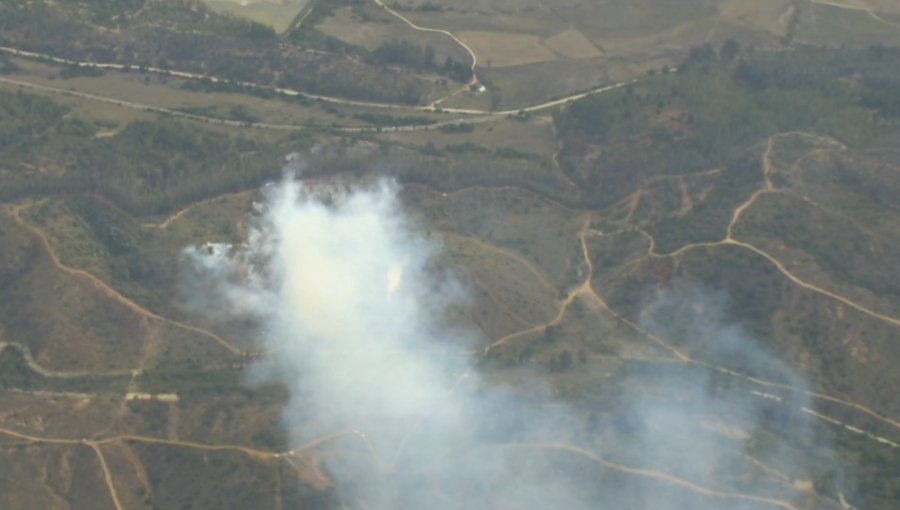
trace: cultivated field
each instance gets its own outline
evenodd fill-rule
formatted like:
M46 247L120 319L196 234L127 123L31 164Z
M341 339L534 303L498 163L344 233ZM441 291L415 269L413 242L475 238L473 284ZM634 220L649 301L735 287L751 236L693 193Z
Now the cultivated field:
M239 15L272 27L277 32L282 32L288 28L294 19L306 6L310 0L203 0L206 4L215 11Z

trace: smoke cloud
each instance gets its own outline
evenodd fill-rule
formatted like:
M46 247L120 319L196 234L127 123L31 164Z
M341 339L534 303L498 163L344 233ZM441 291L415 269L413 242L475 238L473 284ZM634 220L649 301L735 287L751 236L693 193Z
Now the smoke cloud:
M598 375L594 383L602 405L589 399L559 402L537 373L526 388L489 381L464 352L485 340L448 324L446 311L466 299L465 285L436 263L441 247L418 234L423 230L404 213L398 201L398 185L387 181L348 188L309 188L293 177L265 189L265 199L252 216L245 245L206 245L185 250L196 273L191 284L210 306L253 318L264 326L263 344L270 357L253 368L254 376L278 379L291 390L283 421L294 449L321 454L341 507L373 509L686 509L827 508L836 506L802 485L812 475L795 458L832 463L826 452L812 459L799 454L770 430L774 420L797 436L818 438L809 422L792 410L799 402L786 403L752 394L746 386L673 362L622 366L623 376L612 382ZM802 386L786 366L754 345L739 329L723 326L721 312L699 288L682 295L662 294L649 300L643 320L646 328L705 339L729 356L739 356L755 369ZM748 471L748 461L764 466L759 472ZM686 301L703 313L684 311Z

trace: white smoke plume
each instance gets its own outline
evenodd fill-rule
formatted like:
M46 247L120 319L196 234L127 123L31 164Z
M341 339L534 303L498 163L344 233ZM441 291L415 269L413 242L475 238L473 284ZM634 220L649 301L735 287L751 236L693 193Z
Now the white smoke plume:
M545 403L546 387L538 383L526 390L505 388L482 379L472 361L461 354L474 344L470 333L447 326L444 316L448 306L465 298L463 286L434 263L440 247L424 240L397 202L398 186L388 181L353 189L311 190L296 179L290 178L266 189L265 199L254 215L245 245L239 246L210 245L185 251L198 272L192 283L201 292L222 297L215 305L254 318L264 325L263 347L272 354L256 370L283 382L291 390L283 421L294 448L316 445L335 484L339 506L377 510L410 509L676 509L813 508L802 503L813 496L768 483L739 479L730 488L713 491L726 461L743 456L768 404L740 388L711 391L708 377L660 372L654 387L642 387L645 377L615 400L614 411L585 412L576 403L539 407L522 395L529 392ZM802 470L775 446L767 447L758 460L795 475ZM743 345L743 337L719 326L714 315L711 324L694 323L707 334L719 334ZM771 500L801 502L792 507L729 494L773 494ZM755 362L788 374L788 369L753 350ZM697 431L705 427L727 431L714 441ZM678 400L669 399L664 391L678 386ZM673 311L663 298L657 309ZM823 499L816 508L834 507ZM808 424L790 421L790 426L802 428Z

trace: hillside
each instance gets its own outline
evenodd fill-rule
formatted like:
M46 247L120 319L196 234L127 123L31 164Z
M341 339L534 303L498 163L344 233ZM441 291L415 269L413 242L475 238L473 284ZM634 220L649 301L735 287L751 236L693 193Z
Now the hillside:
M277 5L294 18L267 26L264 4L251 21L195 1L0 1L0 187L0 507L53 509L286 508L565 508L894 509L900 494L900 346L900 54L889 26L900 22L891 2L724 1L593 2L366 2L327 0ZM424 415L413 397L409 414L376 418L389 429L320 421L315 410L353 408L345 401L317 407L316 395L296 392L304 376L270 368L294 354L272 348L271 302L252 314L254 293L278 257L253 250L286 170L303 181L308 209L352 218L346 195L396 181L389 217L410 230L397 238L425 290L413 296L433 319L440 343L406 353L449 371L438 401L466 404ZM331 258L378 255L377 230L349 229ZM239 263L233 273L198 275L195 258L221 249ZM351 377L389 356L374 346L364 355L344 352ZM404 275L389 267L387 296L359 307L414 306L391 296ZM341 280L310 301L322 306L353 282ZM399 362L379 375L390 389L407 367ZM366 335L397 327L394 317L379 317ZM466 429L440 434L444 416ZM559 484L545 490L548 471ZM320 273L342 275L326 263Z

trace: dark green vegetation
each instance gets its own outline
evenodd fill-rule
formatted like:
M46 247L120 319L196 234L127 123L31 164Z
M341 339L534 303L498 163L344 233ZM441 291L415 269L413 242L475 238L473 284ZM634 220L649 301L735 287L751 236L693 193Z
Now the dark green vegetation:
M314 510L329 508L334 504L331 498L296 478L296 469L286 462L261 462L250 459L237 452L195 452L176 447L136 444L134 448L141 461L151 467L148 473L149 480L156 491L150 501L154 508L274 508L280 503L289 508L308 508ZM229 481L218 490L213 492L198 492L191 481L197 472L209 473L217 479Z
M308 5L309 13L300 13L304 20L299 25L295 24L284 36L287 40L317 48L324 51L338 52L354 56L370 64L380 67L393 65L402 67L409 71L441 74L462 83L466 83L473 77L470 65L447 56L443 61L438 61L435 48L430 45L421 45L410 41L395 39L386 41L371 51L361 46L349 43L324 33L317 27L323 20L334 15L338 8L352 7L354 15L362 22L384 22L380 18L376 18L366 7L372 6L370 0L314 0Z
M0 44L72 60L123 64L139 73L149 67L209 75L228 80L297 89L312 93L366 100L418 104L430 90L430 83L408 73L411 65L406 56L387 47L364 61L344 55L346 48L320 41L302 27L281 38L269 27L234 16L213 12L198 0L157 1L153 0L134 0L111 2L82 0L61 4L42 1L3 1L0 5ZM424 67L420 71L442 72L459 79L468 78L455 61ZM70 68L60 74L67 78L94 72ZM324 52L304 51L310 45L323 47ZM395 69L386 64L403 63L405 68ZM326 9L331 2L317 2ZM0 60L0 71L6 68Z
M661 176L701 172L734 164L743 152L766 141L769 135L791 131L806 131L828 135L853 146L877 146L895 139L898 133L894 107L897 81L900 77L900 52L879 46L864 50L826 50L806 47L787 52L742 55L738 58L719 58L712 47L694 51L677 74L658 74L625 89L577 101L557 121L568 142L563 165L584 191L587 205L605 207L630 194L641 181ZM604 150L595 158L587 158L595 143L602 142Z
M185 294L183 247L204 242L241 242L257 187L281 176L284 155L297 151L309 159L304 178L334 182L391 174L403 184L403 202L444 250L441 261L468 281L473 302L452 317L485 340L476 357L486 377L513 384L536 377L578 409L578 431L550 438L575 442L617 463L690 479L690 465L636 465L630 447L650 432L666 438L679 433L632 415L622 394L690 404L686 391L699 379L716 395L764 393L782 400L758 396L764 417L756 436L736 444L716 473L716 490L741 492L751 485L801 508L840 508L838 489L859 509L893 510L900 495L899 449L848 428L801 414L801 405L889 442L900 442L898 428L882 418L900 415L897 335L900 312L900 156L900 51L886 47L825 49L803 46L777 53L756 52L735 41L694 48L677 72L657 71L627 87L588 97L557 110L469 123L465 117L427 133L445 143L410 142L420 132L335 135L324 130L292 133L213 125L154 115L113 123L75 102L3 88L0 97L0 341L11 343L0 352L0 429L77 442L52 444L0 433L0 465L20 466L13 475L0 474L0 507L53 508L53 494L100 509L111 506L97 456L79 438L98 439L124 508L337 508L340 504L320 463L331 455L366 455L356 438L308 450L290 463L271 454L289 448L278 417L287 395L279 385L247 385L243 373L257 346L258 326L226 310L201 314ZM2 43L78 59L156 66L369 99L418 102L424 94L418 73L468 80L457 61L441 61L427 45L396 39L368 51L330 38L315 27L338 7L358 7L357 16L371 16L359 2L316 2L302 25L279 38L269 28L210 12L195 2L2 2L0 8ZM801 383L718 345L725 335L740 334L793 367L815 391L839 399L803 398ZM556 130L549 150L526 153L491 141L492 129L523 127L535 118ZM89 495L66 492L54 477L27 490L33 500L13 500L16 488L57 470L70 453ZM429 126L438 116L346 109L348 116L375 126ZM631 475L567 456L566 469L627 485ZM697 415L690 435L699 441L742 432L715 429L730 417ZM787 447L797 463L761 468L750 461ZM516 424L488 423L484 433L500 446L513 436ZM853 484L829 467L828 440L858 480ZM59 84L67 77L103 80L95 68L58 68ZM233 106L227 115L241 122L266 122L255 110ZM248 92L238 85L197 81L198 90ZM815 423L815 435L798 437L799 415ZM717 309L728 323L712 333L696 326L711 323ZM444 12L434 4L419 3L409 10L421 14ZM654 305L659 290L673 293L672 304ZM152 399L123 401L125 391L151 394ZM0 73L15 72L15 63L0 56ZM201 115L212 111L187 103L176 108ZM734 371L794 389L749 381ZM303 52L299 43L330 54Z
M0 55L0 75L7 74L11 73L18 70L18 66L10 62L9 58L5 55Z
M95 138L102 127L86 119L67 115L67 109L48 99L28 94L0 92L0 161L7 162L2 169L4 183L0 196L7 200L60 192L98 193L113 201L118 206L139 214L157 214L212 195L250 188L280 175L279 158L273 146L237 135L201 130L177 121L138 122L130 124L111 136Z
M17 347L7 346L0 353L0 390L16 389L26 391L61 391L77 393L124 393L129 379L129 374L111 375L97 375L88 373L76 375L42 375L34 371L28 364L26 352Z
M377 65L399 65L420 72L434 72L445 75L461 83L468 83L472 77L471 66L448 57L441 65L436 61L435 50L431 45L423 47L404 41L388 41L365 55L368 62Z

